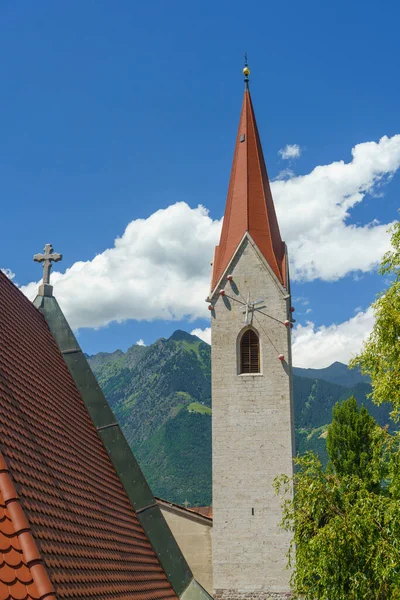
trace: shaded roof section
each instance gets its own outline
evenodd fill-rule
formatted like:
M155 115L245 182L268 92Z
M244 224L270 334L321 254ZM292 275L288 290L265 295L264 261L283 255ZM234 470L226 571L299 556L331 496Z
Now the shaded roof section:
M19 504L27 518L34 539L57 598L128 599L140 598L144 600L172 599L176 597L141 525L92 422L68 369L42 315L4 275L0 272L0 449L5 459L19 498ZM7 569L5 562L0 568L0 582ZM12 504L6 504L9 512Z
M220 243L216 248L213 266L212 291L214 290L218 282L233 256L245 233L249 233L282 285L286 285L285 260L285 245L281 239L262 149L249 90L245 89L244 96L229 185Z

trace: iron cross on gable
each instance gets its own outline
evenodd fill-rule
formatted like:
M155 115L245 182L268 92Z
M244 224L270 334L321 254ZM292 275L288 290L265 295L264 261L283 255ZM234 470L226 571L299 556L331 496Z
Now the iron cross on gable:
M52 244L46 244L44 250L44 254L38 254L34 255L34 261L36 262L43 263L43 285L50 285L50 271L52 266L52 262L58 262L62 260L62 255L58 253L53 253L53 249Z
M249 315L251 315L251 323L252 321L253 315L255 310L258 310L262 308L265 308L265 306L259 306L265 301L262 298L256 301L250 302L250 293L248 293L247 303L245 305L245 310L241 311L245 314L245 318L244 321L247 326L249 323Z

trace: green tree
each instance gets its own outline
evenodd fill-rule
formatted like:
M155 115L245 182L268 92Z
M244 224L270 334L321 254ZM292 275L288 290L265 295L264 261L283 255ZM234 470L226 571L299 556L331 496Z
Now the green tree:
M365 481L354 475L340 475L325 472L317 456L311 453L296 459L298 469L293 479L283 476L276 481L277 492L283 494L283 526L294 533L289 555L289 565L294 568L291 581L295 597L307 600L398 600L400 596L400 498L398 485L390 485L379 493L370 491ZM296 490L295 498L290 500L290 491L293 484ZM380 430L379 437L390 435ZM393 461L393 468L398 467L398 461Z
M376 485L372 480L372 470L371 463L373 456L373 435L377 424L364 405L359 410L356 399L352 396L341 403L337 402L332 411L332 423L328 426L326 445L329 458L329 469L340 475L355 475L366 482L372 488Z
M276 480L277 492L283 494L283 526L293 531L293 539L289 554L289 563L293 566L292 585L296 596L309 600L400 600L400 432L390 435L386 430L373 426L362 410L355 414L354 403L351 398L343 407L335 407L334 422L330 431L330 447L331 471L324 471L318 458L312 453L297 459L297 471L292 479L282 476ZM351 366L360 366L363 373L371 377L373 401L379 404L388 401L392 402L394 419L400 419L400 223L392 228L392 248L383 258L380 273L389 278L389 285L373 305L375 325L359 356L352 361ZM296 491L294 499L290 494L293 487ZM362 440L363 430L368 438Z
M390 279L390 286L378 298L372 306L375 319L373 330L359 355L350 363L350 367L360 366L363 374L368 374L371 378L373 401L378 404L388 401L392 402L393 408L392 416L397 421L400 416L400 223L398 222L392 227L391 250L386 253L381 264L380 273Z
M308 600L388 600L400 598L400 464L399 439L378 426L365 407L359 409L355 399L352 397L333 407L333 419L328 431L327 446L330 463L325 472L318 457L312 452L296 459L297 470L293 479L284 476L276 480L277 491L283 494L283 526L294 533L288 564L293 566L292 586L296 596ZM294 498L290 497L291 485L296 491Z

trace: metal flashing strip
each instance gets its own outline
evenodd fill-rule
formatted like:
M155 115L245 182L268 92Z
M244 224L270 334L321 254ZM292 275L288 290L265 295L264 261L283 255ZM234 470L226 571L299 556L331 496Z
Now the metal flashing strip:
M116 422L114 422L109 424L97 427L96 428L97 431L99 431L113 427L118 426L120 425Z
M152 508L155 506L159 506L158 505L155 501L155 503L151 504L140 509L135 512L138 514L143 513L143 512Z
M128 443L78 343L55 298L38 296L34 303L44 316L53 337L57 344L101 440L104 446L151 545L176 595L180 597L193 579L192 572L175 539L172 534ZM189 598L186 600L204 600L197 598Z

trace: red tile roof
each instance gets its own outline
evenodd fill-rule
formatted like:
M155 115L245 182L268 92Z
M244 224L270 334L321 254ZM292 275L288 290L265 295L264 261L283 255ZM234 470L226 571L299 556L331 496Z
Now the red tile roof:
M0 453L0 596L0 600L41 600L45 598L49 600L55 600L54 590L40 556L38 549L32 536L28 522L21 506L14 486L11 480L4 458Z
M214 290L235 252L245 233L249 232L254 241L281 283L286 286L285 259L285 245L281 239L262 149L251 99L250 92L246 89L245 91L236 143L220 242L216 249L214 258L212 284L211 289Z
M13 505L22 507L44 565L23 569L15 584L17 591L11 598L44 598L41 590L35 591L34 584L29 590L32 596L22 594L31 580L38 585L34 569L47 573L57 598L128 599L158 600L176 598L96 431L67 367L42 315L4 275L0 272L0 450L6 461L19 498ZM8 515L0 523L5 551L21 542L11 513L13 504L5 497L3 491L2 505L7 504ZM10 568L6 560L0 567L0 582L9 584ZM25 566L30 563L23 551ZM4 471L0 477L10 476Z
M178 509L180 511L192 513L195 513L199 515L208 519L212 520L212 506L204 507L188 507L175 503L156 497L157 503L162 507L169 507Z
M187 508L192 512L194 512L203 516L207 518L212 519L213 515L212 506L208 506L204 507L191 507Z

